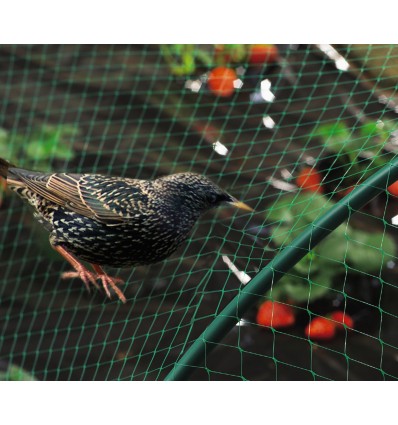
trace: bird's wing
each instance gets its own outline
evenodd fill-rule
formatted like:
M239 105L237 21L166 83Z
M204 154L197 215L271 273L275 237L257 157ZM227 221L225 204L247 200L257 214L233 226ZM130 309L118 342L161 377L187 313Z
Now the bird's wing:
M129 221L134 218L140 217L145 214L146 208L148 204L149 196L148 190L149 182L141 180L127 178L107 177L99 175L84 175L79 183L79 192L84 205L95 214L95 218L108 224L113 220L113 224L122 223Z
M136 208L140 208L147 197L139 183L142 180L122 179L93 174L74 174L64 173L46 174L11 168L7 179L12 183L22 183L29 189L38 194L47 200L67 209L110 225L122 224L130 220L133 214L137 213Z

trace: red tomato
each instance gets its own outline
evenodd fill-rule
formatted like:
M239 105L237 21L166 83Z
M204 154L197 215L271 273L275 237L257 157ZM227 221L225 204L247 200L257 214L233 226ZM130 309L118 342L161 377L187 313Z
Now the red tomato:
M318 340L328 340L332 339L335 335L336 330L336 326L333 322L326 318L320 317L316 317L309 323L305 329L305 335L311 339Z
M354 323L353 319L347 314L343 314L345 313L342 311L334 311L334 312L330 314L330 318L337 322L336 326L339 330L344 329L344 325L345 325L350 328L353 328L354 324Z
M251 64L274 63L278 57L278 50L276 46L271 44L255 44L250 46L248 61Z
M263 326L271 327L276 328L281 328L290 326L295 323L295 318L292 307L276 302L266 301L262 303L257 313L256 319L257 323Z
M398 181L395 182L389 186L388 187L388 191L391 195L396 196L398 196Z
M222 97L228 97L232 95L235 89L233 82L238 78L234 70L230 68L219 66L210 71L208 78L208 85L210 90L215 94Z
M322 177L320 173L316 170L310 167L304 167L300 172L296 179L296 185L304 189L315 192L323 192L323 188L321 185L322 181Z

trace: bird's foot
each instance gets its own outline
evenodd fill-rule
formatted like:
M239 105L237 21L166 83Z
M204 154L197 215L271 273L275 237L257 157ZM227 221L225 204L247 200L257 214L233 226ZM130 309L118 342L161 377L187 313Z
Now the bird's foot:
M109 285L117 295L120 300L124 303L127 301L124 295L120 289L115 285L118 283L124 283L123 279L117 278L113 278L106 274L102 267L96 264L91 264L94 270L97 274L97 279L100 279L103 287L108 297L111 298L111 295L109 289Z
M114 278L109 276L105 273L104 272L97 275L97 279L100 279L103 287L108 297L111 298L111 295L109 290L109 286L111 287L121 301L124 303L127 301L123 293L117 286L117 284L124 283L123 279L118 278Z
M96 280L96 275L91 272L70 253L66 248L61 245L52 245L53 248L59 253L71 264L75 271L64 272L61 276L62 279L80 278L84 283L89 293L90 291L90 283L99 289L100 288Z
M96 288L101 289L97 282L98 279L101 280L102 285L108 297L111 298L109 287L110 286L117 295L120 300L124 303L127 301L123 293L116 285L119 283L125 283L121 278L113 278L107 275L100 265L95 264L91 264L95 273L93 273L88 270L65 248L61 245L52 245L54 249L58 252L72 265L75 270L74 271L64 272L61 276L63 279L80 278L84 283L88 291L90 292L90 283L94 285Z
M101 268L101 273L95 274L89 271L82 265L79 271L74 271L64 272L61 276L62 279L80 278L84 283L88 291L90 292L90 283L94 285L98 289L100 289L100 285L96 281L100 280L107 296L111 298L109 287L110 286L117 295L120 300L125 304L127 300L121 290L117 286L117 284L122 284L125 282L119 278L115 278L108 276Z
M66 272L62 273L61 278L64 279L80 278L83 282L87 289L89 293L90 291L90 283L94 285L97 289L101 289L96 280L97 276L96 275L88 270L83 266L81 265L82 266L77 268L80 270Z

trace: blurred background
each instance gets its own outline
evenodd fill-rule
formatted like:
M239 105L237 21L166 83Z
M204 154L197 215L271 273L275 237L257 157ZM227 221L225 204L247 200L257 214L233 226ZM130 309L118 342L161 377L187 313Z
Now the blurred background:
M206 213L195 227L188 241L166 261L152 266L107 271L126 280L123 290L129 302L124 305L96 290L88 294L80 280L64 281L60 277L70 266L50 248L46 231L34 220L31 210L0 181L0 379L77 380L163 380L187 349L219 313L262 268L309 225L353 189L394 158L398 147L397 104L398 47L394 45L208 45L0 45L0 156L25 168L44 171L90 172L145 179L183 171L201 172L256 211L243 213L227 207ZM243 318L237 317L237 325L190 375L194 380L381 380L398 378L397 196L398 183L388 187L330 235L281 279Z

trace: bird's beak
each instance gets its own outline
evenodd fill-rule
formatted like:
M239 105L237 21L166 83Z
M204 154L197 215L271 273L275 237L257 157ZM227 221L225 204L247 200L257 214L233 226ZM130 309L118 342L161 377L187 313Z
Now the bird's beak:
M229 202L229 203L237 208L248 211L253 212L251 211L255 211L250 206L234 198L232 199L234 200Z

